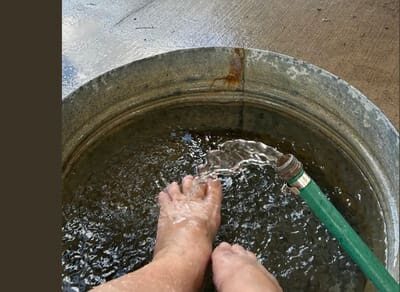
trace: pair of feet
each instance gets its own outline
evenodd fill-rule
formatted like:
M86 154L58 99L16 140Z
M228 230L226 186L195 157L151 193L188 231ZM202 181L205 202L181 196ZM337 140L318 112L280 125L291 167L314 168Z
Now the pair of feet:
M273 292L282 290L277 281L257 260L253 253L236 244L232 245L223 242L212 252L212 242L219 227L222 196L222 189L219 181L210 179L204 182L189 176L183 178L181 187L175 181L159 194L160 214L158 224L156 243L153 260L150 264L137 271L96 287L100 291L198 291L202 285L205 269L211 257L214 283L218 291L242 291L269 291Z

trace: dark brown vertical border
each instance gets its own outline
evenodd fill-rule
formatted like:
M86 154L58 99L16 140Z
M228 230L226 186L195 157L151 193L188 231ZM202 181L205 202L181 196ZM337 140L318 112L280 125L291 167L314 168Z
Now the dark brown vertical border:
M1 291L60 291L61 267L60 262L61 230L60 169L61 89L61 0L47 0L45 1L3 1L0 10L1 94L0 117L0 182L1 208L0 212L1 232Z

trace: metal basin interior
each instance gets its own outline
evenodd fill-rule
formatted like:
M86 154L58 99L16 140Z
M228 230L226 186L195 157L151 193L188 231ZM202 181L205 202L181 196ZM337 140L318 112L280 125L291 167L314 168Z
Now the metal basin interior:
M383 113L360 92L339 78L319 68L288 56L266 51L237 48L199 48L171 52L131 63L100 76L81 87L63 100L62 111L62 151L63 177L84 151L105 135L123 126L139 115L150 114L163 109L191 107L191 117L184 120L188 125L202 129L232 129L263 133L267 131L270 136L277 137L283 133L291 139L300 143L311 141L319 151L312 154L317 161L325 161L327 166L325 171L332 174L331 179L338 183L351 184L352 177L341 168L341 164L336 162L338 155L344 158L349 169L358 168L363 173L379 203L386 231L382 233L386 244L373 246L392 274L396 277L399 266L399 134ZM208 110L208 116L196 115L196 107Z

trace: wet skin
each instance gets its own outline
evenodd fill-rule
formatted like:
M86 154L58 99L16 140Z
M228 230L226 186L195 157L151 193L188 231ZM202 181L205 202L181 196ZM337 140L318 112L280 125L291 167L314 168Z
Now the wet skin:
M227 243L222 243L212 252L212 243L220 224L220 214L222 198L222 190L220 181L209 179L203 182L191 176L185 176L180 187L175 181L169 185L164 191L160 192L158 199L160 207L156 243L152 262L140 269L96 287L93 291L175 291L180 292L197 291L201 288L206 267L211 257L215 285L219 291L225 292L246 291L252 292L263 291L282 291L277 281L257 260L255 255L237 244L232 246Z

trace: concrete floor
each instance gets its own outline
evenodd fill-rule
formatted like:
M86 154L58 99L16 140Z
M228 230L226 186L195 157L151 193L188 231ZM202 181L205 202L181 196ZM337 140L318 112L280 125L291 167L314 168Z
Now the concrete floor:
M63 55L63 97L89 80L111 69L138 59L173 50L194 47L217 46L236 46L270 50L290 55L321 67L337 75L359 89L384 111L398 130L399 126L399 1L355 0L351 1L341 0L330 1L324 0L249 0L245 1L235 0L91 0L63 0L62 23Z

